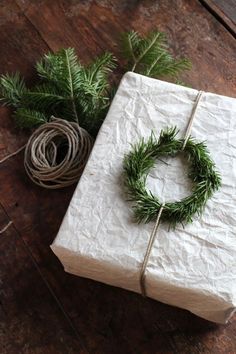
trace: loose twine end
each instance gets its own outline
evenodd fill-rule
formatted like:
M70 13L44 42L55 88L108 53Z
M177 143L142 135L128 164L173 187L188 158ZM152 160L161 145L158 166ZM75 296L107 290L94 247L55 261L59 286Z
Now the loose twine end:
M2 234L10 227L13 222L11 221L9 221L7 225L2 229L0 230L0 234Z
M13 152L14 153L9 154L0 160L0 164L1 164L9 159L14 156L21 152L21 151L25 149L26 145L21 146L20 148Z

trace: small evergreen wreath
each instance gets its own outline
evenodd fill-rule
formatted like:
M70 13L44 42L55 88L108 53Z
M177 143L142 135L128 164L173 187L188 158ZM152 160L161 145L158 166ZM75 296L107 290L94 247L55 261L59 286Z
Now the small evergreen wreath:
M159 210L162 205L158 198L152 194L152 192L146 189L146 179L150 169L154 166L156 159L165 156L170 156L174 157L178 153L183 152L187 158L190 164L189 176L195 184L191 195L186 197L179 201L166 203L161 216L161 220L170 222L170 226L175 227L178 222L183 224L192 222L192 218L195 213L201 215L207 201L219 188L221 184L221 178L219 172L215 169L215 165L211 158L206 146L203 142L196 142L194 138L190 137L187 141L183 150L184 139L176 139L177 131L176 127L166 129L161 131L158 141L153 132L147 141L142 138L140 142L133 146L132 150L124 159L125 183L128 189L129 199L135 203L133 207L134 211L134 215L137 222L147 222L156 220Z

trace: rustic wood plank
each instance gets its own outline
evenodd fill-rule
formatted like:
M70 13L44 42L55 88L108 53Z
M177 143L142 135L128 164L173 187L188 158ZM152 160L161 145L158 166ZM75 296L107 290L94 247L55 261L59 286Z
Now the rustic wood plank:
M222 0L212 0L224 13L229 19L231 19L234 24L236 24L236 4L235 0L226 0L228 1Z
M31 353L46 354L85 353L75 335L73 330L52 296L29 256L22 241L18 236L13 226L10 226L8 230L1 234L0 247L0 350L1 354L8 354ZM0 206L0 227L2 228L8 220L7 216Z
M32 261L23 244L12 226L0 237L0 262L1 266L0 297L0 353L8 353L84 353L73 328L67 316L58 305ZM9 72L18 70L31 82L34 78L34 72L33 67L36 59L49 49L40 36L20 10L18 6L11 2L2 1L0 11L0 22L1 28L0 37L1 41L0 54L0 62L1 72ZM0 131L0 159L24 144L28 135L15 128L12 119L10 110L5 107L0 107L1 122ZM10 220L0 205L0 231ZM5 182L3 179L1 184L5 194L7 192ZM0 165L0 173L9 165ZM14 190L17 195L19 189L15 185ZM19 161L22 168L22 153ZM14 165L14 159L7 162ZM25 311L28 301L29 309ZM25 298L21 299L21 291ZM59 333L55 337L55 331ZM44 299L45 303L40 300Z
M27 19L22 13L21 8L12 1L10 2L5 0L1 1L0 14L0 28L1 26L0 37L1 42L0 51L0 68L1 74L3 73L19 71L26 79L28 83L34 82L35 74L34 68L35 62L39 58L50 49L38 33ZM12 152L16 151L21 146L25 144L28 134L23 133L19 134L19 129L16 128L13 123L13 119L11 116L11 110L1 106L0 109L0 117L8 117L4 120L1 120L0 141L0 159Z
M54 50L64 47L72 46L76 48L80 58L85 62L105 50L113 51L119 57L118 39L121 32L132 28L144 33L157 27L167 33L173 53L179 56L187 56L192 60L193 68L190 72L183 75L183 79L190 85L195 88L231 96L236 96L236 43L232 37L218 21L196 0L186 0L173 2L172 0L147 1L123 1L117 0L109 1L105 0L97 1L60 0L56 1L41 0L40 2L33 2L29 0L16 0L25 16L29 18L41 35L46 43Z
M2 0L0 10L0 21L1 31L0 36L1 40L0 53L0 64L1 72L7 72L18 71L28 79L32 79L34 75L34 68L35 60L39 59L45 51L48 51L49 47L43 40L37 30L33 28L30 22L24 15L18 5L13 1Z
M225 1L221 0L200 0L201 3L215 16L217 20L219 20L226 29L236 38L236 4L235 0L229 0Z
M196 317L185 311L168 306L149 299L143 299L139 295L66 274L49 248L56 234L73 193L74 187L60 191L47 191L32 184L25 174L22 161L22 153L0 166L0 199L4 207L31 253L42 274L61 303L91 353L145 353L149 354L166 353L236 353L236 317L226 326L217 326ZM96 55L105 50L112 50L118 56L117 40L121 31L133 28L144 33L157 26L169 34L172 52L190 57L193 62L193 70L182 77L194 87L230 95L236 96L235 65L236 44L232 37L197 1L191 0L178 1L173 4L172 0L162 1L94 1L62 0L56 1L42 0L38 2L18 0L16 5L6 3L3 14L3 34L1 31L1 41L4 48L4 58L0 57L1 71L20 69L30 80L33 76L32 64L41 54L49 49L56 50L62 47L74 46L83 62L87 62ZM2 154L12 150L19 142L19 134L12 126L9 110L1 109L2 139L5 139ZM32 279L32 287L36 283Z

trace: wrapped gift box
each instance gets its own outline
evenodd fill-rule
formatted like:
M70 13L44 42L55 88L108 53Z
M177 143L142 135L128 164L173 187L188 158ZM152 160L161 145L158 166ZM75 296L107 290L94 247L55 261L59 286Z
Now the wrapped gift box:
M76 189L58 234L51 248L60 260L67 272L92 279L140 293L139 277L147 246L154 223L136 224L133 220L132 206L127 200L127 196L123 183L123 156L130 151L130 144L139 141L140 137L149 137L152 129L158 138L161 129L170 126L177 126L179 130L179 137L183 137L198 93L196 90L149 78L133 73L126 73L122 80L106 119L101 128L87 165ZM222 188L208 201L203 216L194 218L193 223L186 226L177 225L176 229L169 230L168 224L161 223L150 255L146 271L146 291L148 296L159 301L186 309L203 318L220 323L226 323L235 310L236 301L236 99L209 93L204 93L197 108L191 134L199 141L205 140L222 178ZM172 158L165 163L158 161L155 169L150 172L147 182L148 187L162 199L166 201L179 199L190 193L191 184L187 176L186 161L179 158Z

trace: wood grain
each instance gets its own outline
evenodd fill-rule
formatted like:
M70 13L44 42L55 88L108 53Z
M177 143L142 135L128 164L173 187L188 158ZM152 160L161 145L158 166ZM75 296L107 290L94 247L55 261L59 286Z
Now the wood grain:
M0 274L0 349L1 354L23 353L38 353L53 354L78 353L85 354L86 350L83 350L77 337L63 313L52 295L49 291L27 251L27 248L19 237L13 225L1 236L0 249L0 257L1 261ZM0 225L4 224L8 219L2 208L0 208Z
M86 62L105 50L112 51L120 58L117 42L121 32L132 28L142 33L146 33L154 28L158 28L167 33L172 51L178 56L185 56L190 58L193 64L192 70L183 76L183 80L195 88L231 96L236 96L236 42L220 23L196 0L180 0L174 1L170 0L160 1L153 0L139 1L135 0L129 1L114 0L90 1L66 0L33 2L28 0L17 0L25 15L32 23L52 50L56 50L62 47L74 46L82 61Z
M171 353L188 354L202 353L231 354L236 353L236 316L225 326L218 326L198 318L186 311L171 307L149 299L143 299L139 295L67 274L51 251L49 246L56 235L73 193L75 187L57 191L48 191L34 185L28 180L23 167L23 152L0 166L0 229L10 218L14 223L14 228L10 228L1 238L0 247L0 260L3 273L1 286L0 301L5 305L0 307L0 345L4 346L5 353L81 353L88 352L94 354L126 353L143 354ZM71 0L17 0L16 2L1 1L0 16L1 33L0 66L2 72L19 70L27 79L29 83L35 81L34 63L45 51L74 46L82 62L88 62L95 56L105 50L111 50L120 58L117 42L121 32L133 28L143 33L157 27L168 34L171 49L174 54L189 57L193 63L193 69L182 78L193 87L236 97L236 80L235 76L236 42L231 35L197 0L159 0L132 1L116 0L87 1ZM0 112L0 158L23 144L28 135L14 128L10 110L1 107ZM117 72L117 79L125 69L121 66ZM3 309L10 312L7 319L3 317Z
M200 1L213 15L232 35L236 40L236 4L235 0L229 0L225 1L221 0L200 0Z

